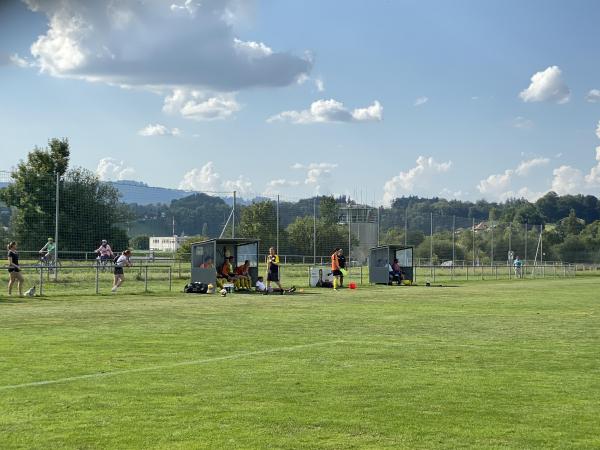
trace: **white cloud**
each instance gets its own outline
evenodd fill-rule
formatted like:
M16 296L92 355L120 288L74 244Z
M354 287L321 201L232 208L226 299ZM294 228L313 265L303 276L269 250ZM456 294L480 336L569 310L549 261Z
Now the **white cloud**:
M414 106L419 106L423 105L429 101L429 98L425 96L420 96L422 97L418 97L414 102Z
M557 66L551 66L544 70L536 73L531 78L531 83L528 88L522 91L518 96L525 102L531 102L550 101L562 104L568 102L570 98L570 90L563 80L561 69Z
M597 195L598 189L600 189L600 145L595 150L595 156L596 164L590 170L588 174L584 175L582 171L567 165L563 165L553 171L554 177L552 183L552 190L561 195L567 194L586 193ZM600 140L600 120L596 129L596 134Z
M232 17L247 6L238 0L186 0L182 5L179 1L171 5L163 0L126 1L32 0L25 0L30 9L46 15L49 19L48 28L31 46L31 52L41 70L55 76L101 81L117 85L168 87L185 86L197 89L221 92L230 92L252 87L284 86L294 83L301 74L311 72L312 60L306 56L299 57L286 52L276 52L262 42L244 41L235 36Z
M124 162L110 157L100 159L96 170L96 174L101 181L110 181L129 179L135 172L133 168L126 166Z
M31 67L32 63L26 59L21 57L16 53L10 55L9 60L9 62L18 67L23 68Z
M482 194L499 198L503 193L509 189L514 172L513 170L505 170L505 172L500 174L493 174L482 180L481 179L477 187L478 191Z
M563 165L553 171L554 179L553 177L551 190L560 195L573 194L579 193L583 184L583 175L580 170L567 165Z
M597 162L595 166L591 168L590 173L585 176L585 182L587 187L595 191L600 187L600 146L596 148L596 156L595 158ZM593 192L596 194L598 192Z
M532 120L524 118L525 117L519 116L513 120L513 125L515 128L522 129L529 129L533 128L534 124Z
M169 129L169 128L161 124L148 124L147 126L138 131L138 135L147 137L154 136L176 136L180 135L180 129L176 128Z
M388 205L396 198L402 195L413 193L416 187L422 187L426 186L431 178L437 174L448 172L451 168L452 162L450 161L439 163L435 161L433 157L419 156L416 161L416 166L405 172L401 172L389 180L384 183L384 191L383 202Z
M325 90L325 86L324 81L320 78L316 78L315 81L315 87L316 87L318 92L324 92Z
M229 191L236 191L236 195L242 197L247 198L253 195L252 182L250 181L241 174L236 180L230 180L224 181L222 185L224 190Z
M251 59L258 59L265 58L272 55L274 53L272 49L263 43L261 42L247 41L243 41L237 38L234 38L234 48L240 53Z
M591 89L587 94L585 98L587 102L592 103L599 103L600 101L600 90L598 89Z
M528 175L530 171L534 168L544 166L546 165L551 161L547 158L540 157L534 158L529 160L523 161L519 164L515 171L516 175L523 176Z
M210 161L200 168L194 168L186 173L185 173L183 178L179 185L179 189L195 191L205 191L214 192L219 189L221 175L214 170L214 162Z
M285 111L266 119L270 123L280 121L296 124L324 123L335 122L363 122L382 121L383 108L381 104L377 101L365 108L358 108L351 111L346 108L343 103L330 98L329 100L318 100L312 103L309 110L295 111Z
M231 117L236 112L242 108L237 102L234 94L217 94L214 96L209 96L205 93L195 90L189 90L181 88L173 89L171 94L164 99L163 111L170 114L178 113L185 118L200 121L206 121L224 119Z
M477 186L477 190L486 197L496 200L504 200L515 197L525 197L531 200L534 197L544 195L541 193L532 191L525 186L515 190L512 187L515 177L527 177L533 169L540 167L545 166L551 161L548 158L538 157L527 160L521 161L515 169L507 169L502 173L489 175L487 178L481 180Z
M440 191L439 196L446 199L459 199L465 196L467 194L460 190L456 191L452 191L452 190L448 188L444 188Z
M279 179L270 180L266 185L263 195L267 195L267 196L279 194L286 188L295 188L300 185L300 181L290 180L281 178Z
M313 187L316 194L327 194L331 193L330 185L333 178L333 170L337 168L339 164L323 162L318 163L311 163L307 165L296 163L291 166L292 169L305 171L306 175L305 176L304 184Z

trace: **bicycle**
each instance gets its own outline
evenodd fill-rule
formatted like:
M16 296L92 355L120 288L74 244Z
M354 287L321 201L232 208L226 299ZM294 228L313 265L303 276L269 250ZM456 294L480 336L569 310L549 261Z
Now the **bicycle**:
M98 268L103 272L107 270L111 270L113 265L113 259L112 255L107 257L103 257L100 255L98 255L93 265L93 267L97 267Z
M60 260L56 260L53 255L40 253L37 266L36 265L36 270L39 274L40 271L46 270L50 273L54 273L54 271L58 272L61 267L61 263Z

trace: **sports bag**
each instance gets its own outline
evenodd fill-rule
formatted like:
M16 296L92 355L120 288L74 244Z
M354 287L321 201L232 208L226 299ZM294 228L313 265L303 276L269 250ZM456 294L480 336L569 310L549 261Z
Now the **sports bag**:
M184 292L187 293L206 294L208 290L208 285L202 282L194 282L187 284L184 288Z

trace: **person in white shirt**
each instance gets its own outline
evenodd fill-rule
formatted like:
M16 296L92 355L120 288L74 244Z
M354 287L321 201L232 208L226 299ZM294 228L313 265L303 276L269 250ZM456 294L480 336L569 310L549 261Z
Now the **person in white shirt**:
M112 292L116 292L119 287L120 287L124 280L124 267L129 267L132 265L130 260L131 256L131 251L128 249L123 252L116 260L114 266L114 280L112 290Z
M265 293L266 295L267 291L267 288L264 282L264 280L262 276L259 276L257 279L255 286L257 292Z

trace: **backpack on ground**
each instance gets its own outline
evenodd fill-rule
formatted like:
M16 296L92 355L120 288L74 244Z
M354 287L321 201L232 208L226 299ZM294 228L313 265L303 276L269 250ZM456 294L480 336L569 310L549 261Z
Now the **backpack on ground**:
M208 285L202 282L191 282L193 283L186 284L184 288L184 292L187 293L206 294L208 290Z

